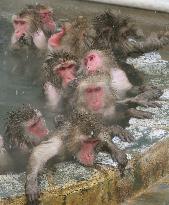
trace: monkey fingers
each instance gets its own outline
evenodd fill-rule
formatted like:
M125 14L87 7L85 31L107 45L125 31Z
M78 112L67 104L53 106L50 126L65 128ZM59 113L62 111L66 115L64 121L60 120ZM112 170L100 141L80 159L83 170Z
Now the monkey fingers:
M65 120L65 118L63 114L59 114L54 117L54 122L55 128L57 128L61 126L61 124L62 126Z
M139 96L136 97L132 98L131 98L124 100L125 103L130 104L135 104L139 106L148 107L153 107L153 108L157 107L161 107L162 106L158 103L153 101L148 101L146 98L145 100L141 98L140 100Z
M111 142L112 143L108 143L110 144L108 145L111 152L112 159L114 156L114 158L117 162L118 164L118 168L121 174L122 177L124 174L125 167L127 166L128 161L126 153L122 150L119 149L115 144Z
M25 190L27 201L27 205L37 205L39 204L39 200L40 194L38 188L37 181L33 180L29 180L29 183L26 183L25 186Z
M113 133L112 132L113 136L113 137L117 135L121 140L125 142L129 142L129 143L134 141L134 136L129 132L120 126L118 125L113 125L112 127L111 125L111 130Z
M143 119L147 118L148 119L152 119L154 114L150 112L139 110L132 108L131 108L127 110L127 114L131 117L138 118L139 119Z
M144 99L149 100L153 100L157 99L163 94L163 90L162 90L159 88L155 86L147 85L145 86L141 86L140 89L142 92L142 93L136 96L141 99L141 98Z
M111 154L112 159L114 159L118 164L119 169L120 167L119 171L121 172L123 169L123 172L128 162L127 156L125 152L122 150L121 150L110 140L103 138L104 139L100 139L104 142L102 142L107 148L108 149L110 154Z

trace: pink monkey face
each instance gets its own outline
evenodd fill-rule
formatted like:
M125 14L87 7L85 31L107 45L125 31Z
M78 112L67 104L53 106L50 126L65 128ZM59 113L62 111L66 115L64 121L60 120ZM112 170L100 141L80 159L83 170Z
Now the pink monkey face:
M13 21L14 33L17 40L18 40L23 36L27 34L29 30L29 23L25 20L21 18L17 18Z
M32 119L27 122L25 126L26 126L28 132L32 135L38 138L42 138L46 137L49 131L46 126L45 121L42 117L38 117L38 118L35 119L35 118Z
M55 68L54 71L62 80L64 86L67 86L69 82L75 79L75 75L76 71L75 66L74 64L64 64L55 71Z
M47 9L43 9L45 10L40 10L39 14L42 22L47 29L48 27L48 31L49 30L53 33L56 29L56 25L53 18L53 12Z
M96 112L103 108L104 104L104 91L102 87L98 86L96 87L88 87L85 91L85 101L87 105L86 105L91 111L95 111Z
M96 52L93 52L89 54L84 58L84 64L86 69L88 73L95 73L98 69L99 71L99 69L102 65L102 59L100 55Z

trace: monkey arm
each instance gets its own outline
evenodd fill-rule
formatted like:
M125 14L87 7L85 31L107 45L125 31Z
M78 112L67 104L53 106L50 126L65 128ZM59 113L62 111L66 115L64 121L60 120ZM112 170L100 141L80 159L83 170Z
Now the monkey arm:
M132 90L137 91L138 94L134 97L128 98L117 102L121 103L132 104L133 104L145 107L161 107L161 105L159 103L152 101L158 99L163 93L163 91L161 89L154 86L145 85L147 86L143 86L137 87L136 85L137 89L137 90L135 89L135 85L131 90L132 94L133 92Z
M140 87L140 94L136 96L138 97L136 98L151 100L155 100L159 98L163 93L163 92L164 91L159 88L155 86L149 85L143 85L141 86Z
M38 188L37 180L37 176L40 170L47 161L56 155L57 155L60 153L62 146L62 141L59 137L55 136L54 136L47 141L42 142L41 144L34 149L31 155L28 163L28 167L26 179L25 190L26 196L29 203L27 204L34 204L34 205L38 204L39 193Z
M130 142L134 141L134 136L126 130L120 126L118 125L112 125L110 129L111 129L110 132L111 130L111 135L112 135L114 136L112 137L117 136L123 141L126 142L126 141L130 143Z
M145 111L134 109L136 108L131 108L127 110L126 114L130 117L138 118L139 119L143 119L147 118L148 119L152 119L153 113Z
M137 105L135 106L149 107L153 107L153 108L157 107L161 107L162 106L158 103L154 101L148 101L147 99L143 99L141 94L140 98L139 95L137 96L132 98L128 98L117 102L122 103L124 103L129 105L130 106Z
M44 85L44 93L47 100L47 104L49 108L53 111L53 110L57 110L58 106L60 105L59 103L61 99L61 95L59 89L58 89L50 82L46 82Z
M105 149L106 147L107 149L107 151L111 154L112 160L113 158L116 162L117 160L119 170L121 174L122 177L123 175L123 173L126 166L128 162L126 153L122 150L121 150L112 142L110 137L107 132L100 132L99 136L98 137L100 140L102 145L103 144Z
M122 42L121 46L124 53L126 57L131 56L137 57L147 52L151 52L152 51L157 50L166 46L169 44L169 32L165 32L167 33L156 35L151 35L143 41L138 42L136 41L126 41Z

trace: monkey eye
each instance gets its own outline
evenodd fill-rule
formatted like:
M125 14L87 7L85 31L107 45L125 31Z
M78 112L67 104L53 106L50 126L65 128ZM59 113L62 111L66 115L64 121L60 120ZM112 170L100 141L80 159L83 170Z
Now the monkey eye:
M92 93L93 91L93 89L91 88L87 88L86 91L88 93Z
M18 25L16 24L19 24L19 21L15 20L14 23L14 24Z
M88 57L91 62L93 60L95 56L93 55L91 55Z
M74 64L70 64L70 65L66 67L69 68L69 69L74 67Z
M96 87L95 90L97 92L101 91L101 87Z
M26 23L25 21L21 20L15 20L14 23L18 25L18 24L23 25Z
M60 71L65 71L67 67L61 67L57 70Z
M30 128L34 128L40 121L42 119L38 118L34 123L30 125Z
M25 24L25 21L20 21L20 24L23 25Z

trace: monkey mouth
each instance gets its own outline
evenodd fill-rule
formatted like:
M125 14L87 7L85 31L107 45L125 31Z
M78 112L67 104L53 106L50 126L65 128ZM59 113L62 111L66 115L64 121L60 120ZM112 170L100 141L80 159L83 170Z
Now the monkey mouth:
M84 143L91 144L93 144L94 145L99 143L99 140L97 139L88 139L84 141Z

